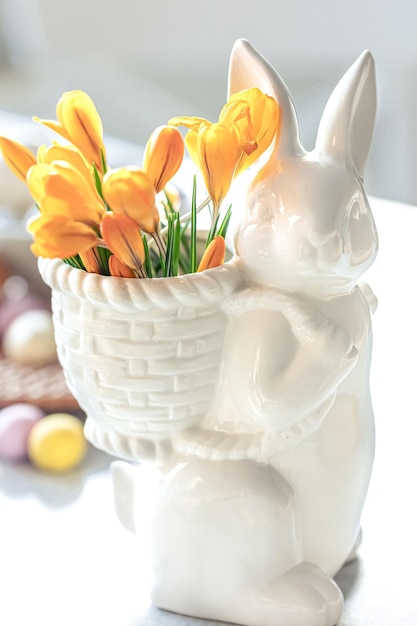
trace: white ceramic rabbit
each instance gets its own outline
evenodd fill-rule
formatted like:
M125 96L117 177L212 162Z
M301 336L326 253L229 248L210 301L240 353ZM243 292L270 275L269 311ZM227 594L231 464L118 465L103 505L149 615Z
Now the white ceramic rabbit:
M225 302L229 323L216 399L202 426L178 436L173 456L158 470L158 487L152 523L152 546L155 580L152 599L160 607L184 614L254 626L333 626L341 616L342 594L332 579L355 548L360 528L360 517L370 478L374 447L374 424L369 388L371 348L371 313L377 304L370 289L355 282L373 261L377 250L377 235L362 182L375 116L375 80L372 56L366 51L343 77L330 98L321 120L315 150L307 153L301 145L293 102L285 85L269 64L243 39L233 49L230 68L230 93L255 85L278 100L282 118L280 137L267 162L251 181L236 233L236 265L245 275L243 287ZM141 505L139 492L133 509L127 491L128 466L115 463L114 476L117 511L127 527L133 529Z

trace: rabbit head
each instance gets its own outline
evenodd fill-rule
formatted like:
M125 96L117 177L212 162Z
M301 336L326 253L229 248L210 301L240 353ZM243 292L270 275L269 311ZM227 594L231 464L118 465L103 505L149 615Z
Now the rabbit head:
M287 290L315 294L337 294L350 290L357 279L373 262L378 248L377 233L363 185L363 175L372 137L376 105L374 60L369 52L364 52L346 73L333 92L323 113L314 150L308 153L301 145L297 117L291 96L285 84L268 62L244 40L239 40L232 51L229 74L229 94L255 86L277 99L280 108L281 126L267 161L251 179L244 202L244 209L237 224L235 239L236 252L250 277L259 283L275 285Z

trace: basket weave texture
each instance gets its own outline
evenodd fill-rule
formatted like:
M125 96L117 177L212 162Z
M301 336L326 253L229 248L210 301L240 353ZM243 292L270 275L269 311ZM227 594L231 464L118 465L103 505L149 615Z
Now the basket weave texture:
M226 323L226 316L222 309L223 300L233 292L241 281L241 275L233 262L206 272L176 278L141 280L106 277L83 272L56 260L39 259L39 267L42 277L52 289L52 304L59 359L63 367L69 387L88 417L103 429L130 435L161 439L198 424L204 417L213 399L220 368Z

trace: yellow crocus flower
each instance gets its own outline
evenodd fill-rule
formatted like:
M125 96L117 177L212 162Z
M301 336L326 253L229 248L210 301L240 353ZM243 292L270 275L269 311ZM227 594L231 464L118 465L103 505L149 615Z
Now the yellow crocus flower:
M42 214L50 216L63 214L88 224L99 225L101 218L105 211L104 203L94 188L90 186L82 174L69 163L64 161L55 161L51 163L41 163L34 166L28 171L27 182L30 193L40 208Z
M174 126L183 125L189 129L185 142L191 158L203 174L208 192L215 206L215 212L226 194L234 178L250 165L269 147L279 131L279 109L275 99L263 93L257 88L251 88L232 95L221 111L218 122L214 123L200 117L175 117L168 122Z
M16 176L25 183L28 170L36 163L36 157L27 147L20 143L4 137L0 137L0 147L4 160L7 165Z
M252 88L232 94L228 101L221 111L219 121L229 127L234 127L240 139L243 154L235 173L235 177L247 168L268 149L275 137L278 139L280 120L278 103L275 99L263 93L257 88Z
M141 234L135 221L123 214L117 214L108 212L103 218L101 225L101 234L104 241L107 246L119 259L123 263L143 276L143 265L145 258L145 252Z
M184 154L184 142L181 134L178 129L171 125L157 127L146 144L143 163L143 168L151 180L157 194L161 191L177 172L182 162Z
M37 117L32 118L37 122L53 130L63 137L78 148L86 159L88 163L94 163L99 171L102 171L102 153L105 154L105 150L103 138L103 125L100 117L91 98L84 92L80 90L75 90L64 93L58 103L56 110L57 120L43 120Z
M109 271L111 276L130 278L134 278L135 274L133 270L128 266L121 261L114 253L109 258Z
M102 185L102 193L111 210L115 213L124 215L135 221L141 231L152 234L158 230L160 218L156 205L155 190L152 182L148 175L144 171L134 167L119 168L108 171L103 178Z
M31 246L32 252L37 256L41 256L47 258L59 258L64 259L84 252L94 246L98 243L98 238L95 232L87 225L67 218L61 215L52 217L41 215L29 223L28 229L34 238L34 242Z
M205 181L206 188L212 200L214 219L218 212L220 206L230 187L236 167L241 157L241 150L235 133L219 123L208 125L202 125L197 133L191 132L187 133L185 142L191 158L201 171Z

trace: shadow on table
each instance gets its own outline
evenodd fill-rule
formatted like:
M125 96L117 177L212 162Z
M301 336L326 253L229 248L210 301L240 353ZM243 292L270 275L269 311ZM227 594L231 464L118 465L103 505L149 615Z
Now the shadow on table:
M340 588L346 601L355 591L362 577L362 564L360 558L355 558L354 560L346 564L338 573L334 579Z
M65 506L77 500L83 489L86 479L92 474L98 472L108 472L114 458L103 452L89 446L86 457L80 466L72 471L64 474L52 474L43 472L32 467L28 462L16 464L6 463L0 463L0 489L10 498L19 499L33 495L47 505L53 508Z

